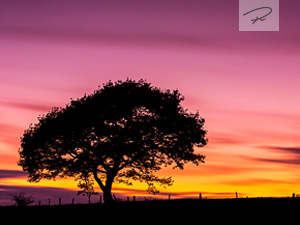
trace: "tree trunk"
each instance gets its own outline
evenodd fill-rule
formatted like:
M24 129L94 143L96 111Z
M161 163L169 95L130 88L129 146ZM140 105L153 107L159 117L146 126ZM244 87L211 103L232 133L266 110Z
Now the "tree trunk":
M114 202L114 199L113 199L111 191L113 182L115 176L111 175L109 176L107 176L105 188L103 192L104 196L104 202L106 203L110 203Z
M104 203L113 203L114 201L113 197L112 196L111 190L112 188L112 184L115 176L107 176L106 183L106 185L103 184L101 180L97 175L97 173L94 173L94 177L96 181L100 187L103 193Z
M107 190L103 191L104 201L105 204L109 204L114 202L111 192L111 189L105 189Z

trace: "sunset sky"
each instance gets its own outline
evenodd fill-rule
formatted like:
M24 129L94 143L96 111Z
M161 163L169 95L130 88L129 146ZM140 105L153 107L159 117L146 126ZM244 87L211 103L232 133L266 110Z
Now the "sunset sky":
M26 175L17 164L21 136L31 123L36 123L39 115L47 113L54 106L65 106L70 100L93 92L98 86L109 81L144 78L153 85L166 89L177 89L186 97L182 105L191 112L199 111L201 116L206 119L205 128L208 132L209 144L203 148L195 150L206 156L206 163L199 166L187 165L185 170L164 169L159 173L163 176L172 176L175 181L173 186L162 190L158 197L162 198L172 193L174 197L197 197L200 191L204 197L233 197L237 191L241 197L270 196L292 196L293 193L300 194L300 15L300 0L280 0L280 32L239 32L239 0L126 0L93 1L89 0L47 0L13 1L0 1L0 205L12 204L9 194L22 191L33 195L36 201L50 198L54 201L59 196L68 201L76 195L77 183L70 179L51 181L42 181L36 185L26 182ZM115 185L114 192L118 197L131 196L146 196L146 184L137 182L133 186Z

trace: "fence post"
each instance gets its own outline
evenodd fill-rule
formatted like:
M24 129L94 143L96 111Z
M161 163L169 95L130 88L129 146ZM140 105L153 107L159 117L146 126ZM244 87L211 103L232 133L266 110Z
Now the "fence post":
M129 197L127 197L127 202L129 202Z
M295 193L293 193L292 197L295 198Z
M238 200L238 193L236 191L236 197Z
M48 204L50 207L50 197L48 200Z
M102 195L100 193L100 203L102 203Z
M38 203L39 207L41 205L41 201L39 201Z
M114 193L113 195L114 201L117 202L118 200L115 195Z
M133 196L133 202L135 202L136 198L137 197Z
M202 193L199 193L199 198L201 201L202 197Z
M169 201L171 198L171 194L169 194L168 199Z
M72 198L72 205L74 205L75 198Z
M61 198L59 198L59 205L61 205Z

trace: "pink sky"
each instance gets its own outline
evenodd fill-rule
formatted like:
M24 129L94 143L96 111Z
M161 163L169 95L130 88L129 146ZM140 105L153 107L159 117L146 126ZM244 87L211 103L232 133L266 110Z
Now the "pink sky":
M224 193L240 192L250 196L286 196L296 192L300 185L300 87L300 65L299 61L300 49L300 3L296 0L280 0L280 32L238 32L238 0L160 1L40 1L1 1L0 6L0 181L0 190L10 190L39 186L61 188L66 187L66 181L46 182L35 185L27 184L24 177L3 175L9 170L22 170L17 166L19 142L23 132L30 124L37 122L37 116L46 113L54 106L64 106L72 98L80 97L85 93L89 93L108 80L124 80L128 77L135 79L143 78L161 88L178 89L185 97L184 106L194 113L197 109L205 119L210 143L200 151L207 156L206 163L197 167L188 165L185 171L167 170L161 174L172 175L175 180L174 186L161 192L192 193L204 192L209 196L220 196ZM138 184L132 187L143 191L146 187ZM66 188L76 187L71 180Z

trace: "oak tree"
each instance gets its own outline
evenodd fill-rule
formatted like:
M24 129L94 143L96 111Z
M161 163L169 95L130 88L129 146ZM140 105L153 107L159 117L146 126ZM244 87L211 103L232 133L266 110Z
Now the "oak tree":
M147 183L149 192L154 193L158 191L154 184L165 186L172 185L173 181L171 177L158 177L155 173L165 166L183 169L186 163L190 162L198 165L204 162L205 156L198 153L199 149L194 147L204 147L207 143L206 132L203 127L205 121L198 113L190 113L182 107L181 103L184 99L178 90L165 90L155 87L143 80L136 81L129 79L125 81L109 82L101 86L91 94L86 94L77 100L73 100L64 107L56 107L46 114L38 117L39 122L29 127L24 133L21 139L21 147L19 151L20 159L18 163L28 174L28 181L37 182L43 178L48 179L54 179L58 177L82 177L95 180L103 191L104 201L108 203L113 201L111 190L114 182L130 184L134 181L143 181Z

